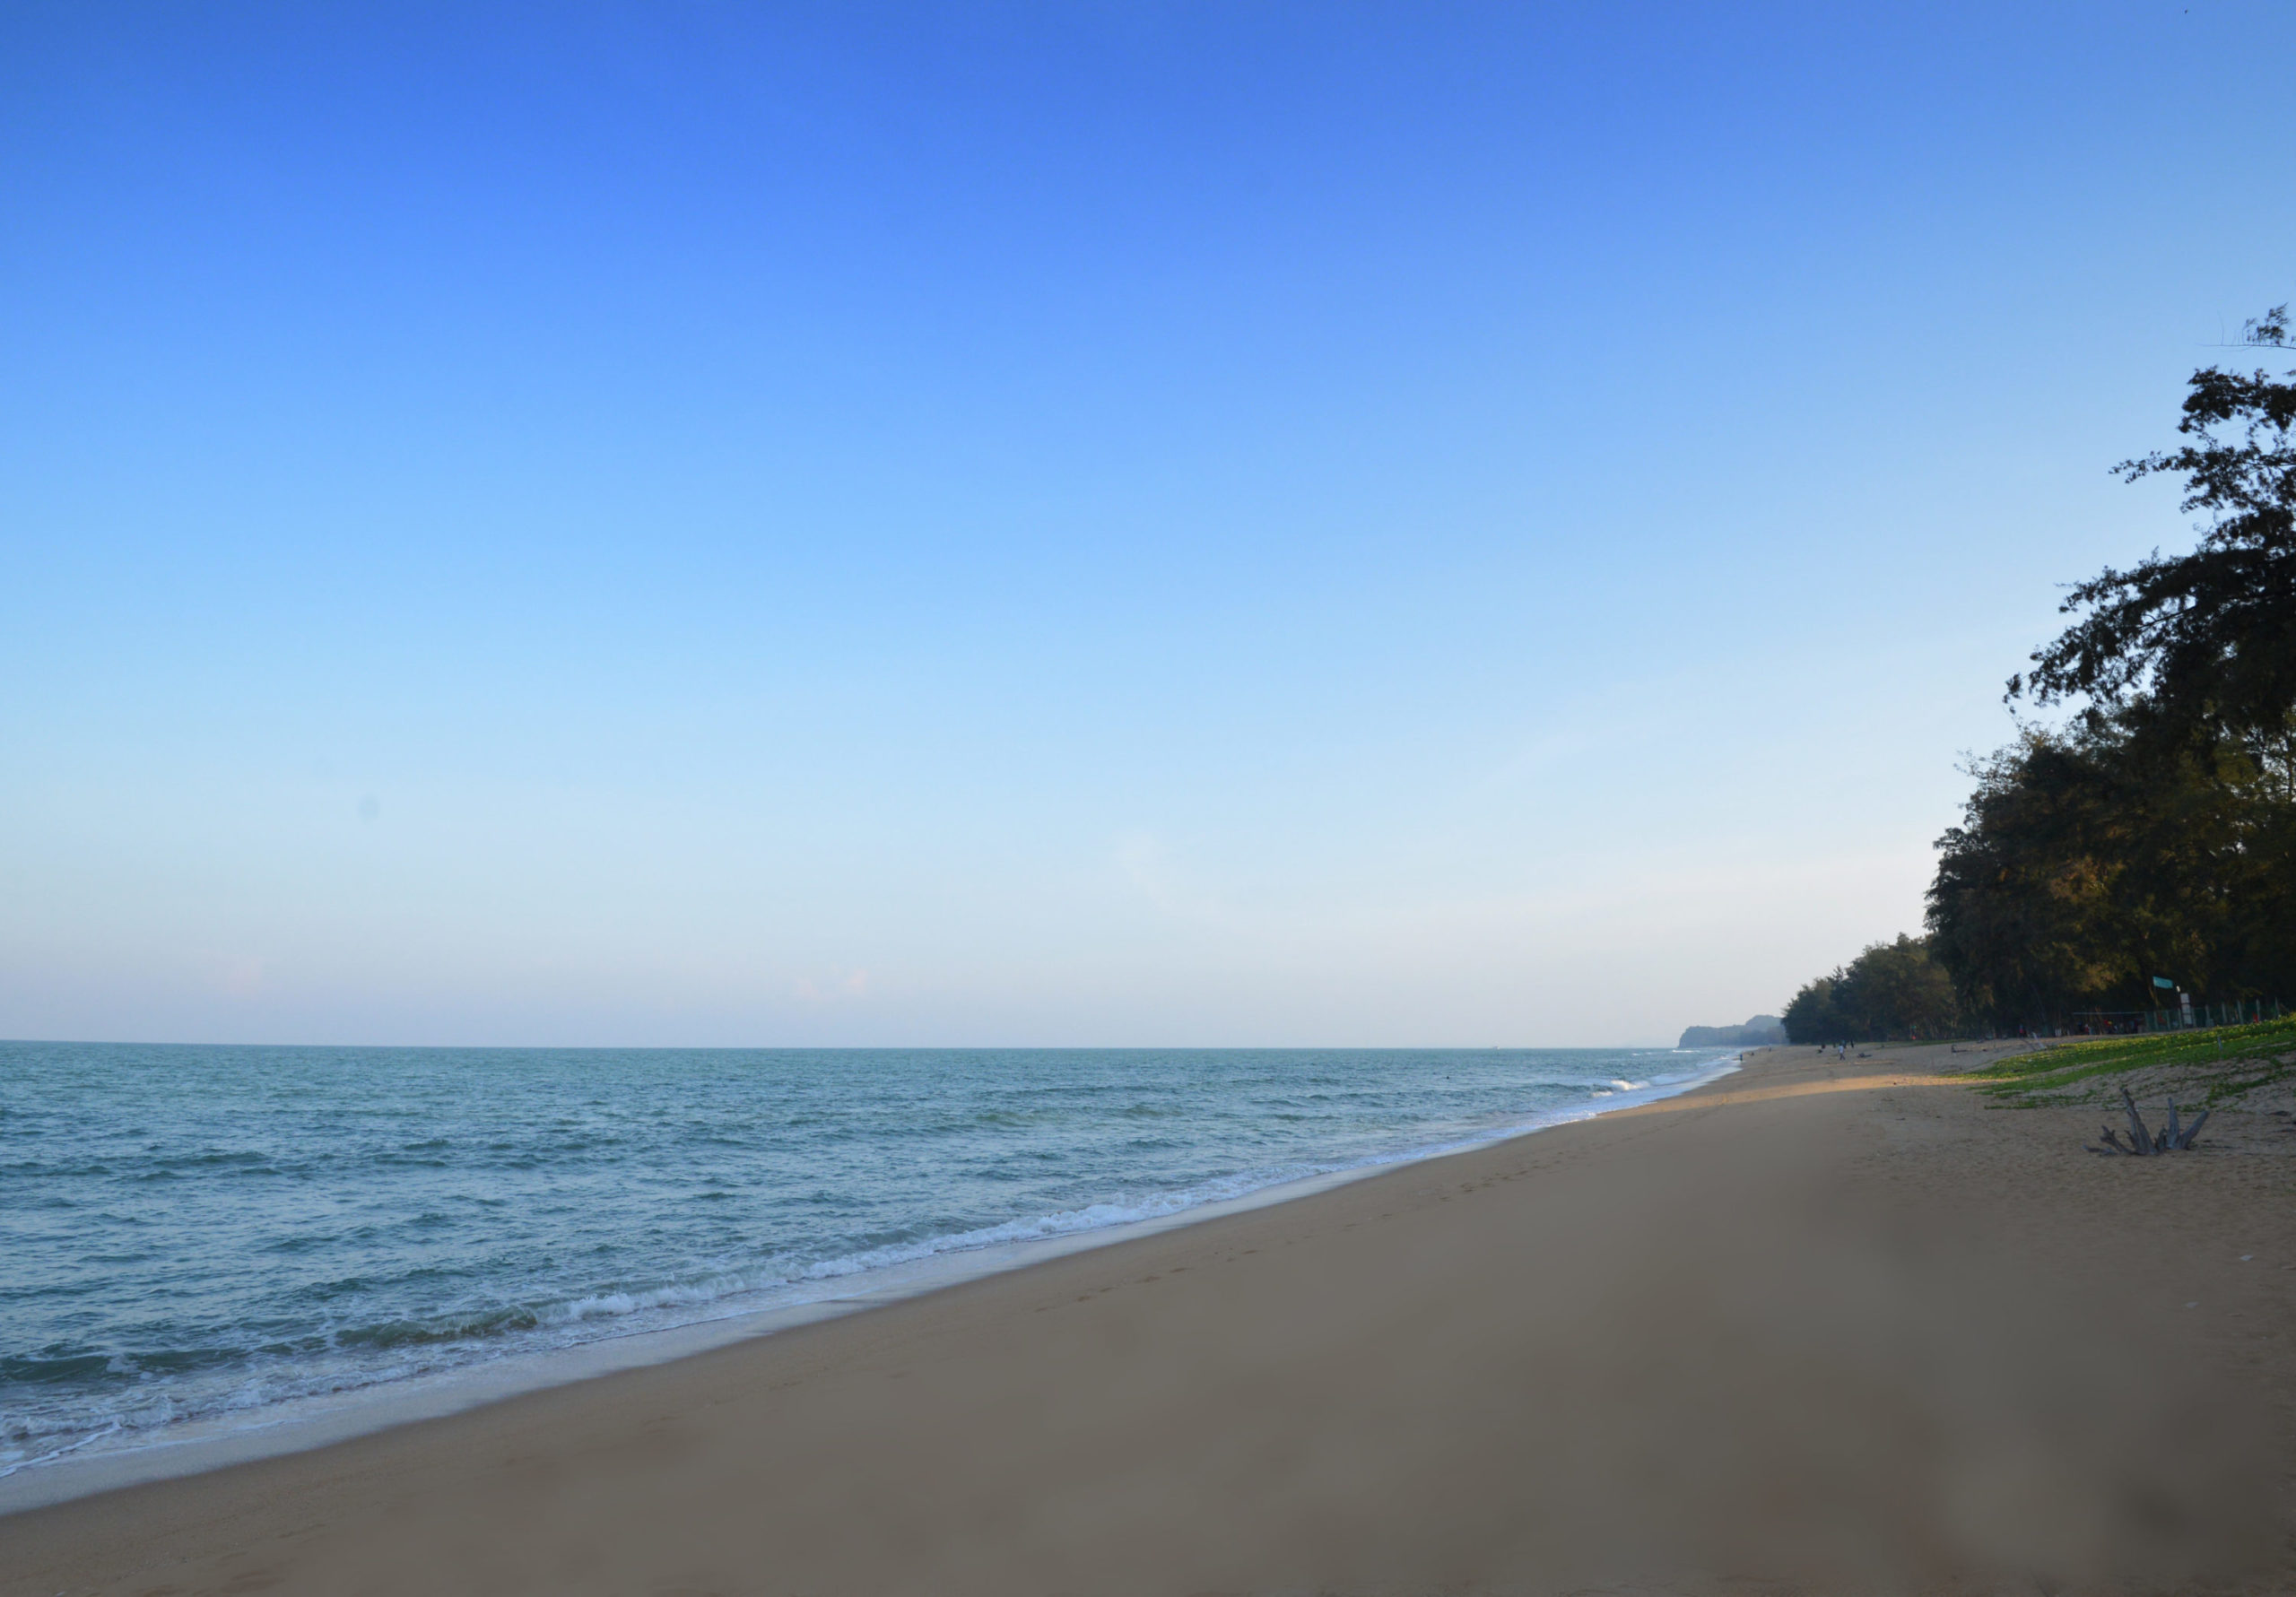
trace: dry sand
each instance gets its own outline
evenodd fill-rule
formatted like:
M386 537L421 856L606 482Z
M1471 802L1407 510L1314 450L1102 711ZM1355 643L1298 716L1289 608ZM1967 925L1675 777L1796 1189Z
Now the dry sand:
M2296 1139L2240 1133L2214 1151L2147 1161L2089 1157L2090 1108L1998 1109L1935 1074L1955 1057L1934 1048L1839 1063L1805 1050L1755 1055L1744 1072L1682 1098L1387 1174L1339 1190L984 1280L859 1315L303 1453L0 1518L0 1592L548 1593L1866 1593L2294 1590Z

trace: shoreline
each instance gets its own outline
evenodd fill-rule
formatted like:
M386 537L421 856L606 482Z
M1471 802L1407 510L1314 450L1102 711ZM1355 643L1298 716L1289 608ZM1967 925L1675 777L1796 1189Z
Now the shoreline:
M1619 1101L1551 1111L1492 1135L1416 1148L1155 1215L1039 1237L948 1249L842 1276L760 1290L819 1294L548 1348L510 1350L481 1362L170 1424L105 1447L103 1433L65 1451L0 1471L0 1518L121 1489L172 1480L326 1446L622 1372L663 1365L1066 1257L1309 1197L1353 1183L1698 1092L1741 1070L1746 1049L1719 1051L1683 1082L1618 1093Z
M1953 1078L1942 1046L1846 1061L1787 1049L1750 1052L1740 1072L1674 1097L989 1275L847 1315L300 1452L74 1499L6 1517L0 1597L176 1591L754 1593L1095 1593L1669 1592L2287 1591L2296 1577L2296 1143L2269 1115L2227 1112L2203 1154L2135 1163L2083 1154L2091 1109L1995 1109Z

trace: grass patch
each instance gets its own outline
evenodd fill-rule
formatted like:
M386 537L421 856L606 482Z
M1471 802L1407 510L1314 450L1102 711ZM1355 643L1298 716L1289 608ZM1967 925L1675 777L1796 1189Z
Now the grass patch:
M2296 1074L2296 1016L2258 1023L2128 1037L2063 1041L1967 1073L1979 1091L1999 1098L2032 1100L2032 1095L2056 1092L2085 1081L2149 1069L2188 1069L2207 1072L2206 1102L2215 1105Z

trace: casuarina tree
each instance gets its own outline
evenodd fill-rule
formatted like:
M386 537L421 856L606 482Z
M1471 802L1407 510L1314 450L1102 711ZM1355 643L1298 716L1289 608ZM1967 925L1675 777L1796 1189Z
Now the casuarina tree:
M2031 657L2031 670L2009 681L2009 698L2029 694L2039 704L2085 699L2093 715L2141 708L2151 730L2178 739L2236 739L2267 763L2286 764L2296 727L2296 380L2208 367L2191 377L2179 429L2187 440L2181 447L2122 463L2117 472L2130 481L2166 473L2184 478L2183 509L2206 518L2199 545L2183 555L2153 555L2126 570L2109 568L2073 588L2060 610L2080 619ZM2258 349L2294 351L2285 306L2247 325L2245 343Z

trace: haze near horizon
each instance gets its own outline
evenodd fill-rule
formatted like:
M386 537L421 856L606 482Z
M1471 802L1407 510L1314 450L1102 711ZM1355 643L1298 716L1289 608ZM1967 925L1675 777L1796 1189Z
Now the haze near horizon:
M2296 21L2265 5L1933 9L1894 19L1764 9L1131 5L214 8L19 5L0 21L4 386L0 406L0 1037L124 1040L570 1045L1648 1045L1780 1010L1799 981L1920 922L1932 846L1967 789L1955 760L2012 735L2001 683L2056 627L2059 586L2190 538L2168 484L2119 485L2107 468L2170 438L2184 378L2290 291L2295 229L2269 196L2296 153L2280 70Z

